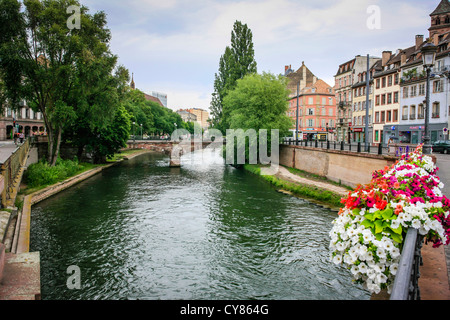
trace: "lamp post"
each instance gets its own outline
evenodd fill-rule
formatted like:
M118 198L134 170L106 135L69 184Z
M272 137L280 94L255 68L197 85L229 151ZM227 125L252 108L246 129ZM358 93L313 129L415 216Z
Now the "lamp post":
M135 122L131 123L133 124L133 147L135 147Z
M143 136L142 129L143 124L140 124L141 132L141 140L143 140Z
M430 101L430 80L431 68L434 64L437 50L437 48L433 43L428 43L423 46L421 50L423 61L424 68L425 68L427 73L426 84L426 99L425 122L425 135L423 141L424 145L423 146L423 154L430 154L431 152L429 125Z

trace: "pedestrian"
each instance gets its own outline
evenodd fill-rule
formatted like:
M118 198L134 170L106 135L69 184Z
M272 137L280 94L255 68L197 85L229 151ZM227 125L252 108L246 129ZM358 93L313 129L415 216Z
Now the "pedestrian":
M21 132L19 136L20 138L20 143L23 144L24 136L23 132L22 134Z

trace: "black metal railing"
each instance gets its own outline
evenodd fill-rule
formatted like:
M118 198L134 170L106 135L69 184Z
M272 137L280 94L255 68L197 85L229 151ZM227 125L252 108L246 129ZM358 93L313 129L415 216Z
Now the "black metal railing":
M335 150L348 151L360 153L366 153L382 155L387 155L389 152L388 147L381 144L368 144L366 149L364 142L346 143L342 141L340 142L336 141L314 140L296 140L292 138L286 138L282 141L284 145L293 145L318 148L331 150Z
M399 265L390 298L390 300L420 300L420 288L418 283L420 276L420 267L423 263L421 253L421 249L423 245L423 236L419 235L417 229L409 228L403 246L402 253Z

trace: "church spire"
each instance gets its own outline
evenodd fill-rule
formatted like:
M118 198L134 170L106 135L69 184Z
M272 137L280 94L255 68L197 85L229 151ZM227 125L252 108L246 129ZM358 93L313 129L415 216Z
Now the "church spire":
M135 73L132 73L132 80L130 85L131 89L135 90L134 74Z

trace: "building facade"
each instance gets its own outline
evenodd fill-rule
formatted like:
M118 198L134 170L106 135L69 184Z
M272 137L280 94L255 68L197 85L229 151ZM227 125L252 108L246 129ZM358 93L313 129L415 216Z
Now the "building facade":
M295 126L297 122L297 103L298 105L298 131L300 140L318 140L320 141L335 140L336 116L336 101L333 88L322 80L318 80L312 85L304 88L299 91L299 95L290 96L288 115L293 121L294 125L294 129L291 130L295 139Z
M209 126L209 112L208 112L205 110L198 108L192 108L184 110L190 113L195 115L197 120L196 120L204 130L206 130Z
M184 122L197 122L197 117L196 115L185 110L179 110L175 112L178 114L179 114Z
M6 107L4 111L3 115L0 119L0 141L4 141L13 139L13 133L24 133L25 137L29 137L35 135L42 135L46 134L46 129L41 112L35 112L27 106L25 102L22 102L20 108L16 110L11 109L10 107Z

